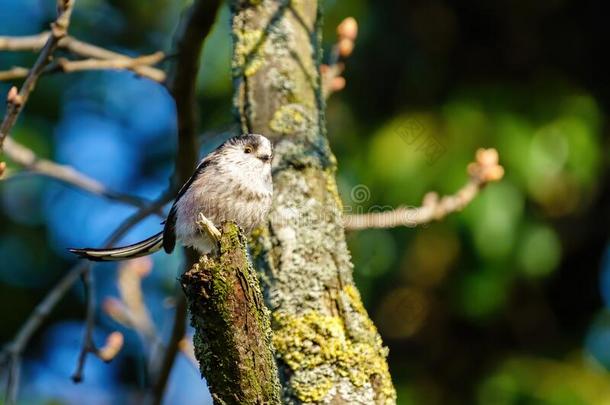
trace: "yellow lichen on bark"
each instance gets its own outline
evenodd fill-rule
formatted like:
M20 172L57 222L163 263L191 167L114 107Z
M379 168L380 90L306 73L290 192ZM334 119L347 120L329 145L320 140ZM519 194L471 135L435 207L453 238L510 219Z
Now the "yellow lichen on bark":
M344 207L338 190L337 183L335 178L336 170L336 163L334 155L331 155L330 158L332 161L332 165L330 169L325 169L324 173L326 181L326 191L332 195L335 201L337 207L339 211L343 212Z
M272 313L273 337L283 385L283 401L292 404L393 404L396 398L386 362L387 351L360 301L352 275L352 266L343 228L343 208L335 179L337 163L325 135L324 104L319 73L321 16L317 0L261 0L255 7L249 0L235 0L231 3L234 46L233 75L235 90L234 104L243 131L263 133L275 144L273 169L274 200L267 227L255 231L251 237L250 252L264 290L265 301Z
M285 104L276 110L269 124L270 128L274 131L281 134L292 134L305 131L311 119L307 109L303 106L299 104Z
M273 343L281 360L285 362L291 370L310 377L302 380L291 379L290 384L297 397L304 402L318 402L324 399L336 382L333 374L325 374L326 365L333 368L340 377L346 377L355 387L362 387L366 384L382 384L378 397L379 403L394 403L395 395L386 361L387 351L378 337L377 330L366 314L357 291L351 284L341 290L352 309L361 319L368 330L365 336L351 336L341 316L325 315L313 310L309 310L299 316L295 316L276 312L273 317L274 325Z
M239 31L235 31L236 39L235 44L233 64L233 68L243 68L245 76L253 76L264 63L263 53L259 49L263 49L265 38L263 37L264 33L262 30L243 30Z

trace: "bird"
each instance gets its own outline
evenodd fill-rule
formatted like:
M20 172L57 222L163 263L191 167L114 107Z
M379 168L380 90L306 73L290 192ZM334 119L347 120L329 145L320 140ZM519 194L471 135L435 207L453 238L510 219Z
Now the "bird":
M202 255L216 252L218 235L216 228L224 221L233 221L245 232L249 233L266 220L271 209L273 190L271 168L273 149L271 142L263 135L255 134L243 134L229 139L201 160L193 174L180 189L163 224L163 230L144 240L131 245L109 249L77 248L67 249L72 253L93 261L114 261L130 259L151 254L163 248L169 255L174 249L178 240L183 246L195 248ZM207 232L201 229L202 222Z

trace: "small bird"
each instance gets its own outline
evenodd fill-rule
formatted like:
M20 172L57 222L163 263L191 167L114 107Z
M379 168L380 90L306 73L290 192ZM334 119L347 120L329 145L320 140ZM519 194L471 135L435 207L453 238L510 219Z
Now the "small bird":
M109 249L69 249L72 253L94 261L113 261L129 259L147 255L164 248L165 252L172 253L177 241L185 246L194 248L202 254L208 254L216 249L218 235L213 232L210 223L217 227L224 221L233 221L246 232L250 232L265 221L270 211L273 191L271 172L272 146L270 141L264 136L256 134L246 134L229 139L208 155L200 162L192 176L180 189L166 220L162 231L140 242L127 246ZM200 230L202 221L207 232Z

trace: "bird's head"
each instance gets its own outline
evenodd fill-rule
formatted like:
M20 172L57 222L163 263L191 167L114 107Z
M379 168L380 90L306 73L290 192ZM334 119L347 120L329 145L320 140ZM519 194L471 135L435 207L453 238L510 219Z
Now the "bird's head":
M266 137L256 134L246 134L229 139L221 148L224 156L240 166L246 167L252 170L270 168L271 162L273 155L272 144Z

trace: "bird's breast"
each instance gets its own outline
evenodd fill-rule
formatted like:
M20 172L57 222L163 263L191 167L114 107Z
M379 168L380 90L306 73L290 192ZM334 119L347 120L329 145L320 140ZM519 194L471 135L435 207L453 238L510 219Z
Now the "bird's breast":
M250 232L266 220L272 203L272 191L246 184L228 181L221 187L209 188L210 184L195 189L191 192L185 194L177 204L177 221L176 232L179 239L191 239L199 234L196 223L199 213L202 213L219 228L223 221L233 221L246 232Z

